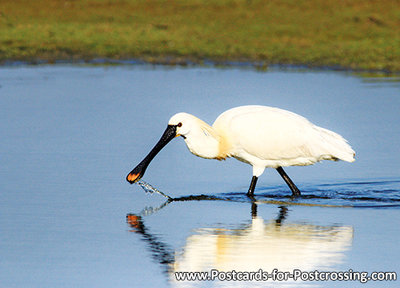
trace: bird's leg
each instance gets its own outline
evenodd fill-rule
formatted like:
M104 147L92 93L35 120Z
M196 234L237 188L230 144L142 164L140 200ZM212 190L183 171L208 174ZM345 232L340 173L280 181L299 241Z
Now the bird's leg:
M257 205L255 201L252 201L251 211L251 215L253 219L257 217Z
M254 192L256 184L257 183L258 177L254 176L253 175L249 189L247 193L248 198L249 197L253 197L254 196Z
M283 169L282 167L281 167L276 168L276 169L280 175L285 181L291 190L292 192L292 196L297 197L301 195L301 193L297 187L296 186Z

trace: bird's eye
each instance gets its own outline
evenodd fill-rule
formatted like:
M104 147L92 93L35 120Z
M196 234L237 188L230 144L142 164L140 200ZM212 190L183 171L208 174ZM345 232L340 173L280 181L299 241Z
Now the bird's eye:
M180 121L177 125L177 127L181 127L182 125L182 123Z

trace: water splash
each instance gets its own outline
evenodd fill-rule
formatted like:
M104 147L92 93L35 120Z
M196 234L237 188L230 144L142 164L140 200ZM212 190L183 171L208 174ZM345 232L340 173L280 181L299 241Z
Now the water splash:
M172 200L172 197L169 196L155 188L148 183L141 179L135 184L137 184L147 193L148 193L152 194L157 193L165 197L169 200Z

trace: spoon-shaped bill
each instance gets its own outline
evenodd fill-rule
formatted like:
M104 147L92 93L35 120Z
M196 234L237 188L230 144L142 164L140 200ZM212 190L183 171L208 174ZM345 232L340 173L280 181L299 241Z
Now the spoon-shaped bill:
M166 144L168 144L175 136L176 138L176 125L168 125L168 126L164 132L160 139L154 147L144 159L127 175L126 180L130 183L132 184L140 180L143 176L148 166L152 160Z

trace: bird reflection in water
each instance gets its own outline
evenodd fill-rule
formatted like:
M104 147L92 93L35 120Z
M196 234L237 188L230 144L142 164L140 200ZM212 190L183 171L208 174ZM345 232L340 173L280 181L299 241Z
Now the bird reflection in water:
M157 236L152 235L150 229L146 227L142 216L127 214L127 222L135 233L140 234L151 250L153 259L162 265L172 282L175 282L174 272L183 271L210 271L215 268L221 271L256 271L260 269L270 272L274 269L291 272L295 269L306 271L333 269L344 260L345 252L351 247L353 236L353 228L349 226L332 225L324 226L302 222L298 223L286 223L289 211L288 206L279 206L277 218L267 221L257 214L258 205L253 201L251 205L251 223L238 223L236 227L222 228L203 228L197 229L186 240L185 246L177 250L165 243Z

